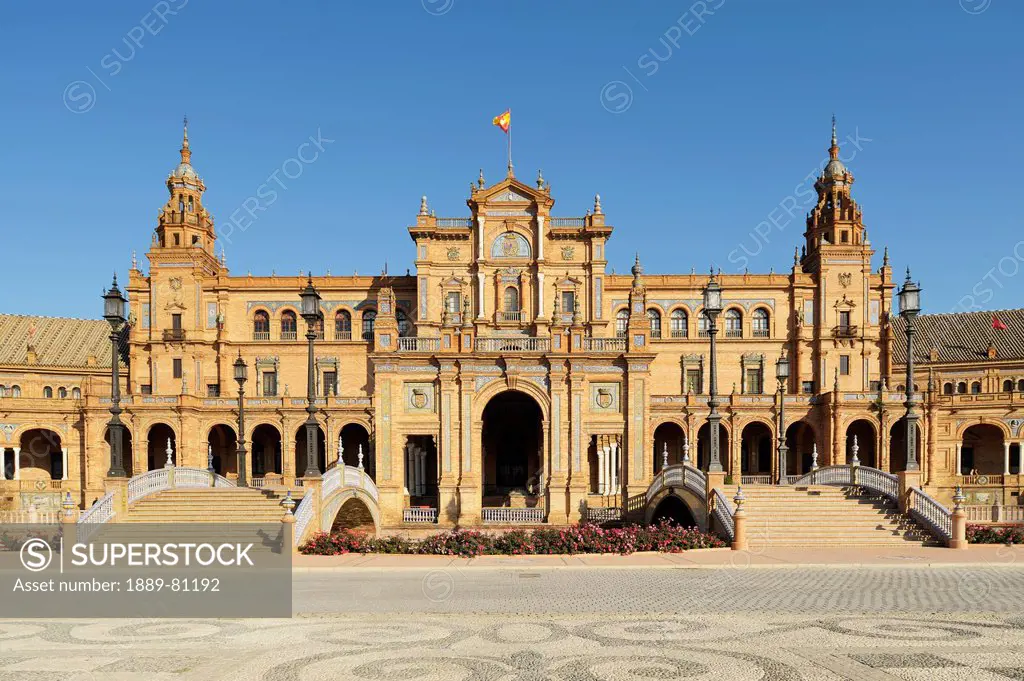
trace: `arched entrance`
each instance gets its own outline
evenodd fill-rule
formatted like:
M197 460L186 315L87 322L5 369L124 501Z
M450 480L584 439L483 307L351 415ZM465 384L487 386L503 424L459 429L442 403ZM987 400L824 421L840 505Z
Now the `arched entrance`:
M989 424L980 424L970 426L964 431L961 448L961 475L998 475L1004 473L1004 446L1003 431L995 425Z
M876 448L876 431L873 423L865 419L858 419L849 424L846 431L846 455L845 464L851 464L853 456L853 446L855 440L858 448L858 459L861 465L874 468L878 467Z
M350 423L342 427L340 437L341 448L339 454L345 465L358 466L360 461L359 454L362 453L362 464L364 471L376 482L375 457L371 445L369 433L363 426L357 423Z
M177 464L177 450L176 437L173 429L165 424L159 423L151 426L148 432L147 470L155 470L165 467L168 458L167 449L171 450L171 462Z
M361 499L353 497L343 502L336 515L331 528L331 533L343 529L362 531L372 535L375 531L376 527L373 516L369 509Z
M691 446L690 455L693 465L695 465L701 470L706 471L710 460L710 427L708 423L704 423L698 430L696 454ZM729 431L722 425L720 425L719 446L719 454L721 463L724 469L728 469L729 463Z
M673 465L681 463L683 456L684 432L681 426L673 422L666 422L661 424L655 429L653 437L654 449L653 458L654 474L662 471L666 450L668 454L668 464Z
M651 524L658 524L664 520L668 520L674 524L684 527L696 527L697 523L691 511L681 499L673 494L669 494L662 499L658 504L655 509L651 519Z
M804 421L796 421L787 428L786 437L788 451L785 475L801 475L809 472L812 466L814 448L816 443L816 435L812 426ZM821 456L822 452L820 450L818 464L822 464Z
M907 429L905 417L894 423L890 430L889 465L890 472L900 472L906 470L907 456ZM916 429L916 456L919 466L923 464L921 457L922 447L922 432L919 424Z
M126 427L122 427L122 465L128 478L134 477L134 459L132 445L132 436L130 430ZM105 451L106 457L106 465L109 469L109 456L110 434L109 427L104 431L104 441L107 447Z
M524 497L533 498L538 494L543 457L543 419L541 409L532 397L522 392L511 390L499 393L484 408L482 422L483 486L483 507L507 506Z
M747 475L770 476L772 472L773 441L772 433L767 425L761 422L753 422L746 425L741 432L741 475ZM766 482L761 478L760 482Z
M207 440L207 455L212 454L212 467L220 475L236 479L238 474L237 459L237 438L233 428L224 424L217 424L210 429Z
M264 477L268 475L282 475L281 438L280 431L274 426L270 424L260 424L252 431L250 451L251 461L251 477Z
M53 430L38 428L25 431L20 438L20 451L19 455L20 475L20 480L61 479L64 473L64 467L61 437Z
M295 477L299 478L303 477L307 467L307 444L306 427L303 425L298 428L295 437ZM317 452L316 464L321 474L325 471L325 437L324 432L318 424L317 431L316 453Z

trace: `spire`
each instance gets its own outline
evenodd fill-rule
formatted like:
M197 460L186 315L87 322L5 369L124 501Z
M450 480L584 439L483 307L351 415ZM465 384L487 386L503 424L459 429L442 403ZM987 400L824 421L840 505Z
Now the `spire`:
M181 162L186 164L190 163L190 148L188 134L188 119L186 114L183 120L183 137L182 146L180 150L181 156Z
M132 253L131 260L132 266L131 270L136 270L138 269L137 264L137 259L136 252L133 248Z
M631 269L633 276L633 287L636 288L642 286L641 276L643 273L643 268L641 264L638 251L635 256L635 262Z
M419 211L419 215L428 215L428 208L427 199L426 195L421 196L421 201Z
M831 144L833 147L837 146L836 121L836 118L833 112L832 119L832 129Z
M833 113L832 120L832 125L831 144L829 150L830 161L838 161L840 148L838 147L836 128L836 118ZM845 170L845 166L841 169Z
M542 174L542 170L538 169L537 181L536 181L538 189L543 189L544 185L544 179Z
M883 263L883 267L888 267L889 265L889 259L888 248L886 245L884 248Z
M602 213L601 198L599 194L595 194L594 201L594 214L597 215Z

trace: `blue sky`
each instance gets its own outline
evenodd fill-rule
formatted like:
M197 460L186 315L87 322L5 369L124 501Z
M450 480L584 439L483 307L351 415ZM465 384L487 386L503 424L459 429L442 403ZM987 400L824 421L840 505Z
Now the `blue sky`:
M18 3L7 7L0 31L0 53L5 59L2 245L7 285L0 290L1 312L93 317L101 314L100 292L114 270L126 272L133 248L144 261L158 209L166 200L165 178L177 161L183 113L189 116L194 165L207 182L206 202L220 229L276 170L294 176L254 222L224 243L232 273L379 272L386 259L393 274L411 267L414 252L405 230L425 193L437 215L465 215L467 187L482 166L489 184L505 172L505 138L489 121L508 106L513 110L513 153L518 177L533 182L539 167L552 185L556 215L581 215L599 191L609 222L617 228L608 250L612 268L625 273L638 250L649 273L703 271L715 262L725 271L785 271L802 236L808 187L825 157L833 111L877 258L886 244L898 273L909 264L924 287L927 312L1020 306L1024 266L1018 163L1021 158L1023 4L1009 0L882 0L854 2L724 0L614 3L454 0L374 2L148 2ZM301 143L326 137L315 161L290 165ZM795 201L801 210L793 219L779 208Z

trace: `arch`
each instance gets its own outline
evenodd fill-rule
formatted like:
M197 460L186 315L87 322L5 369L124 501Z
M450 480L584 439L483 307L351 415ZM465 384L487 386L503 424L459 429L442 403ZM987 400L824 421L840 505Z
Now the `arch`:
M956 393L960 394L967 394L967 383L963 381L959 382L958 381Z
M509 230L498 235L492 242L490 252L491 258L508 259L530 259L532 251L528 239L524 236L515 231Z
M171 461L176 464L178 454L175 430L166 423L154 423L149 428L147 432L148 447L147 456L147 470L156 470L165 466L167 459L167 447L171 448Z
M683 527L693 527L697 526L697 521L687 504L678 496L673 494L668 494L662 498L652 511L649 524L656 524L664 520L668 520L673 524Z
M509 312L516 313L520 312L520 299L518 286L510 285L504 289L503 296L503 312Z
M615 312L615 337L625 338L628 332L629 310L626 308L621 308Z
M335 340L351 340L352 332L352 315L347 309L338 309L335 313Z
M1017 383L1017 391L1020 392L1024 392L1024 379L1020 379Z
M652 307L647 309L647 317L649 322L651 334L651 338L662 338L662 333L661 314L658 309Z
M371 496L361 489L350 487L343 487L323 500L323 511L320 518L321 530L327 532L331 531L334 527L343 508L351 501L358 501L369 514L372 519L374 535L379 535L381 524L379 510L377 503ZM352 513L360 513L361 509L350 505L348 513L341 519L343 523L352 519Z
M280 319L280 335L282 340L293 340L297 338L297 315L292 309L286 309L281 312Z
M366 426L360 423L351 422L342 426L339 435L339 439L341 446L339 453L345 465L358 467L360 462L359 453L363 452L362 465L368 476L376 483L376 470L374 453L369 432Z
M725 337L730 338L738 338L742 337L743 313L738 307L729 307L724 311L723 318L723 332Z
M250 461L251 477L256 478L271 475L282 476L282 440L281 433L275 425L268 423L260 423L253 428L249 437L250 445Z
M295 466L294 470L296 479L303 477L307 467L307 437L305 424L301 424L296 432L294 439L295 446L294 455ZM325 435L321 426L317 423L316 462L316 466L322 475L326 471L325 458Z
M762 421L752 421L744 426L741 432L740 473L752 475L768 475L772 473L773 444L773 436L771 427Z
M702 470L707 470L710 459L710 425L705 422L698 430L696 447L691 446L690 452L691 464ZM720 460L723 467L728 467L730 461L729 454L730 432L725 423L721 423L719 447Z
M330 533L342 530L352 530L376 533L376 521L367 504L357 496L353 495L342 502L331 525Z
M1004 473L1004 443L1006 439L1006 433L1003 428L991 423L983 423L969 426L964 430L961 439L961 470L958 474L975 474L996 475Z
M798 420L788 426L786 432L786 440L788 449L785 475L801 475L810 471L813 459L813 452L817 442L817 435L813 426L805 420ZM821 453L820 449L818 464L822 465Z
M43 397L48 399L53 397L53 390L51 386L44 386L43 391Z
M943 386L942 391L943 395L950 395L954 394L954 386L952 382L946 382Z
M662 471L666 450L668 454L668 464L672 465L682 463L685 432L681 425L673 421L666 421L658 425L654 430L652 439L653 445L653 473L656 474Z
M680 501L694 522L694 525L703 531L708 531L708 521L706 504L704 500L685 487L667 487L655 495L646 506L644 514L644 524L649 525L656 521L656 514L659 508L671 497ZM676 508L672 509L678 513L680 509Z
M252 319L254 340L269 340L270 336L270 315L266 310L258 309L253 313L253 321Z
M22 391L20 386L15 384L11 388L11 397L18 398L22 396Z
M857 419L848 424L846 431L846 442L845 446L846 454L844 463L848 464L852 463L854 437L858 448L858 459L861 465L878 469L878 459L876 450L877 436L877 430L875 425L872 421L865 419Z
M770 337L770 313L767 308L761 307L756 307L751 314L752 334L755 338L762 337Z
M20 447L19 455L20 476L22 480L58 480L64 477L63 462L62 439L57 431L49 428L31 427L22 432L18 440Z
M1014 388L1014 384L1011 379L1003 380L1002 388L1003 392L1013 392Z
M134 469L133 440L131 430L127 425L122 425L122 465L128 478L131 478L135 473ZM109 428L104 427L104 441L107 447L106 452L109 461L109 456L110 434Z
M76 386L72 388L71 393L71 397L74 399L81 399L81 389Z
M524 393L533 399L541 409L542 419L546 425L549 421L550 407L550 400L546 390L534 382L526 380L517 380L514 387L510 387L506 381L498 379L490 382L476 393L473 401L474 409L473 415L477 422L482 421L484 411L489 403L495 398L506 392L519 392Z
M396 307L396 320L398 333L399 337L407 337L411 335L412 325L408 316L403 309Z
M971 394L980 394L982 391L982 385L980 381L974 381L971 383L970 390Z
M68 395L68 391L67 391L66 387L62 386L58 388L58 398L61 399L66 399Z
M890 427L889 461L889 471L894 473L906 470L907 458L907 423L904 415ZM918 463L923 466L922 457L922 430L919 422L916 427L916 445L915 450Z
M361 336L363 341L372 341L374 338L375 321L377 313L375 309L370 308L363 311L361 321Z
M671 311L670 320L670 336L674 338L686 338L688 335L688 314L687 310L681 307L677 307Z
M541 477L544 464L544 408L529 394L522 390L505 390L489 399L482 412L481 445L482 507L511 506L511 497L525 497L527 505L538 503L539 487L537 483Z
M231 426L226 424L216 424L211 426L207 434L207 446L206 450L207 460L204 466L211 465L217 474L236 480L238 476L237 453L238 442L235 429ZM212 462L208 459L212 453Z

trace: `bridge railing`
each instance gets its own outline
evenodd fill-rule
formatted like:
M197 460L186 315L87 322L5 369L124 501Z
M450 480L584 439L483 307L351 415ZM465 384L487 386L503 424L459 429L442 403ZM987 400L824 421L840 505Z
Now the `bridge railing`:
M734 518L735 510L730 502L723 492L716 487L713 491L713 508L712 513L714 518L722 530L731 542L735 539L735 525Z
M789 476L784 484L801 485L844 485L857 486L886 497L894 502L898 502L899 496L899 483L896 475L872 467L845 465L824 466L799 477Z
M704 472L688 464L676 464L667 467L657 474L646 492L646 502L650 503L659 492L668 487L683 487L688 489L706 502L706 494L707 478Z
M363 490L375 503L379 501L379 493L373 480L363 468L345 465L329 469L322 477L319 488L319 495L307 492L312 487L306 487L307 491L295 511L296 522L294 528L293 541L296 546L300 544L306 533L314 516L314 508L323 508L323 504L336 492L344 488L353 488Z
M952 514L950 510L943 506L920 488L911 488L908 510L912 518L924 525L938 538L948 541L952 536Z

